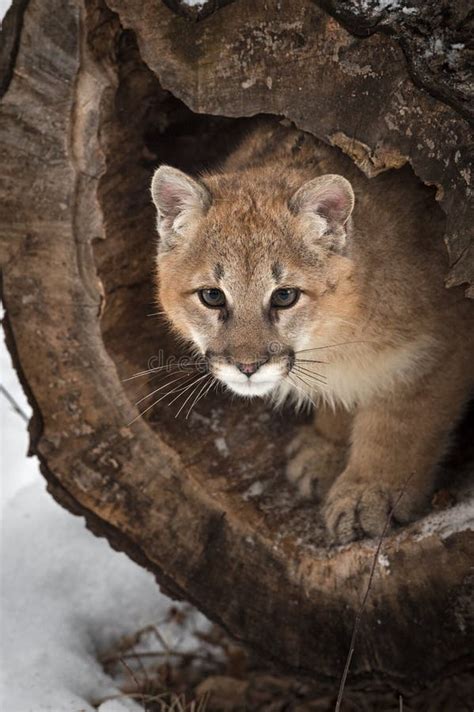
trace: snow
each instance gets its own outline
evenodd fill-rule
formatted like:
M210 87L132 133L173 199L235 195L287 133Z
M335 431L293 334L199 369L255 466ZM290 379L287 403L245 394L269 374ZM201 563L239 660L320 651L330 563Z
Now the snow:
M93 709L89 703L117 693L112 681L102 670L95 654L119 638L162 616L166 601L161 598L151 576L134 565L123 555L113 553L106 541L94 538L84 527L84 522L59 507L45 491L44 485L38 482L20 491L4 512L3 527L4 549L2 553L2 672L4 676L1 695L3 709L13 712Z
M241 87L244 89L247 89L255 85L257 81L256 77L252 77L245 80L241 83Z
M450 45L450 47L447 52L447 61L450 68L455 69L458 64L462 58L462 51L465 47L464 43L455 43Z
M1 600L2 610L2 665L1 708L10 712L75 712L94 709L92 704L121 693L114 681L103 672L97 656L123 637L151 624L159 624L160 633L173 648L181 636L180 650L191 649L196 644L182 627L163 622L173 604L160 593L152 576L137 566L124 555L112 551L106 541L95 537L86 530L82 518L75 517L57 505L45 491L44 485L38 482L20 491L5 510L3 523L2 582ZM123 697L98 707L101 712L141 709ZM206 629L208 622L200 615L201 629Z
M216 448L220 454L224 457L228 457L229 455L229 449L226 441L224 437L219 437L214 440L214 441Z
M207 1L208 0L182 0L182 4L187 6L190 7L195 7L199 8L205 5Z
M390 570L390 563L389 559L387 555L383 553L379 553L378 558L378 565L389 572Z
M377 12L401 10L402 13L406 15L413 15L418 13L418 8L411 6L402 5L402 0L356 0L356 3L362 11L375 11Z
M374 3L375 7L379 10L391 9L395 9L399 8L400 4L399 0L378 0L378 2Z
M191 631L171 621L169 610L179 608L160 592L153 577L122 554L113 551L105 540L97 538L88 531L82 518L75 517L58 505L47 492L36 459L26 460L27 439L26 424L0 393L1 437L1 576L0 709L6 712L129 712L143 708L121 694L118 680L106 675L97 657L121 639L148 625L157 626L168 647L182 651L197 646ZM1 382L29 416L30 410L10 363L10 359L2 340L0 348ZM194 629L207 630L210 624L196 612L192 621Z
M3 18L11 4L11 0L0 0L0 22L2 18Z
M359 0L359 5L361 9L366 11L371 10L380 11L398 9L400 5L400 0Z
M2 465L2 475L0 479L0 503L7 501L22 487L34 481L39 479L38 464L36 459L25 457L28 450L28 434L26 424L7 402L0 392L0 428L1 432L0 447L0 458ZM0 352L0 382L15 399L25 414L30 417L31 412L25 396L18 383L17 376L11 365L11 360L3 341L0 336L1 343Z
M429 515L422 520L419 531L416 538L420 540L430 535L435 534L442 539L447 538L456 532L467 530L474 531L474 486L472 490L464 495L463 501L454 506L440 512Z
M242 495L243 499L247 501L252 498L260 496L263 492L265 488L264 484L260 481L254 481Z

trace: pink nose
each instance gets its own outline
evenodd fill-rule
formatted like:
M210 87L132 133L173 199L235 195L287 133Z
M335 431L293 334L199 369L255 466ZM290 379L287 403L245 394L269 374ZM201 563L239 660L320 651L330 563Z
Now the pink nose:
M263 359L259 361L255 361L252 363L235 363L236 367L243 373L250 378L254 373L269 359Z
M238 370L249 377L255 373L258 369L261 364L259 362L247 363L239 363L239 362L235 364Z

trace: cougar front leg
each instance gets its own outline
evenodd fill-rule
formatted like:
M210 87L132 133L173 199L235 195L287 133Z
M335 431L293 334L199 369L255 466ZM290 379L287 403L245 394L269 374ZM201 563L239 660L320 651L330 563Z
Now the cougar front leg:
M287 449L288 461L286 471L287 477L292 484L296 486L301 496L305 498L312 497L319 499L323 498L336 477L344 468L350 431L351 415L342 409L335 411L326 407L320 407L316 412L314 422L300 430Z
M426 379L418 389L412 386L409 392L378 399L369 406L359 409L354 419L351 450L346 468L330 489L325 506L325 517L328 529L336 541L344 543L363 536L380 536L394 506L394 520L403 523L411 521L428 505L434 487L436 467L447 449L450 431L461 413L465 386L455 368L451 372L447 363L442 373L430 379Z

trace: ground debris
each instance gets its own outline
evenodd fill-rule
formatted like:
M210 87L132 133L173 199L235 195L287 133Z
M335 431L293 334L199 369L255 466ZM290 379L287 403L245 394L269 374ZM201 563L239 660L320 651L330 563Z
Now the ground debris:
M107 673L115 679L124 696L132 699L148 712L328 712L335 709L338 682L319 681L283 674L267 662L262 662L254 653L233 641L218 625L203 626L203 619L192 606L170 607L169 616L160 625L149 626L122 640L100 657ZM444 712L470 710L468 701L472 694L473 678L468 673L434 684L431 688L409 695L384 687L383 683L372 680L345 689L344 712L398 712L401 708L406 712L428 709L432 712Z

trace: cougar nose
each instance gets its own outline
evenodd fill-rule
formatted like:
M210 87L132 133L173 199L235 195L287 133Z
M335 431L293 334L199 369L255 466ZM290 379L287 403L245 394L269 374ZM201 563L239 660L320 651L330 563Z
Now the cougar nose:
M238 362L235 364L239 371L246 375L250 378L259 368L262 365L269 359L263 359L257 362L247 363Z

